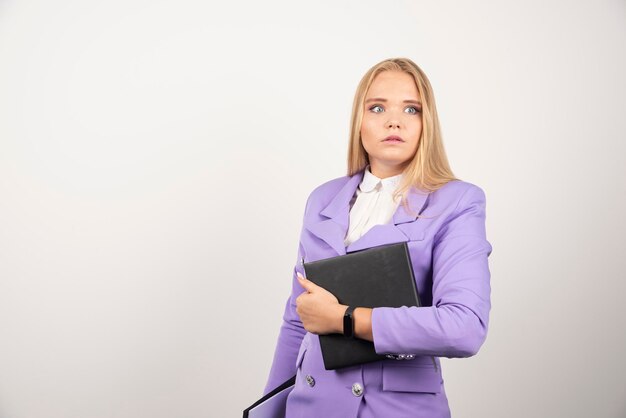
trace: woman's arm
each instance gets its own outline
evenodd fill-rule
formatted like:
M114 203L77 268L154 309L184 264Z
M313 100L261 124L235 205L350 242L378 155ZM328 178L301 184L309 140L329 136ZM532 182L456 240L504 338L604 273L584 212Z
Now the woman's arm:
M487 259L493 249L486 239L485 226L485 194L478 186L471 185L459 200L456 208L433 238L433 306L392 308L388 307L367 308L357 307L354 312L355 336L373 342L377 353L381 354L398 353L450 357L468 357L476 354L486 337L490 304L490 275ZM306 290L295 301L301 320L307 330L316 334L343 333L343 315L347 306L338 303L337 299L324 289L305 279L300 279L300 289Z
M288 379L296 373L296 358L303 338L306 332L296 312L295 298L301 293L302 289L297 281L296 275L298 267L296 266L293 272L293 277L292 292L286 302L283 315L283 321L281 325L278 338L268 379L263 392L263 396ZM298 255L298 261L302 257L300 249Z
M304 290L300 284L297 277L297 273L304 273L300 260L305 256L304 250L302 244L302 234L304 230L304 221L303 221L295 266L293 270L292 279L292 288L291 293L286 302L283 315L283 321L281 325L278 338L268 379L263 392L263 396L291 377L296 373L296 358L306 331L296 311L296 299ZM306 216L310 199L310 195L305 204L304 218Z
M348 306L336 302L327 304L330 308L319 309L316 307L324 305L313 305L318 314L314 315L319 319L314 323L310 321L307 322L308 317L304 319L311 332L318 334L323 334L336 333L341 334L344 332L343 327L343 317ZM371 321L372 308L358 307L354 310L353 315L355 328L353 333L355 337L371 341L373 341ZM305 287L314 292L320 291L326 293L328 292L311 282L308 281L303 283ZM317 324L324 329L316 329L316 324ZM328 315L323 314L328 311Z
M380 354L391 353L413 353L417 355L428 355L450 357L468 357L476 354L486 338L490 307L490 273L487 260L493 249L486 238L485 223L485 194L478 186L472 185L460 199L456 209L436 234L433 242L433 305L425 307L374 308L371 313L371 329L376 352ZM361 312L364 322L361 326L362 335L368 336L368 323L367 312Z

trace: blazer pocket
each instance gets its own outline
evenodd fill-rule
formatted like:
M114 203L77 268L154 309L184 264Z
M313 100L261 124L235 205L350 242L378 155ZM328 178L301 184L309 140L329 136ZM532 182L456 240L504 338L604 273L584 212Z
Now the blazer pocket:
M440 375L433 365L417 365L413 366L397 365L386 362L382 364L382 380L383 391L408 392L416 392L437 393L441 392L442 380Z

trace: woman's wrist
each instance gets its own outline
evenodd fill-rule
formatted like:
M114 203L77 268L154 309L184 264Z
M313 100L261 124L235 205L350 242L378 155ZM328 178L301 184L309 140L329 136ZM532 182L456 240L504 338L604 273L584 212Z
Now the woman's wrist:
M369 341L373 341L371 318L372 316L372 308L357 307L353 313L354 326L353 333L354 337L364 339ZM337 304L337 313L333 317L334 327L336 333L343 334L343 318L348 305Z
M343 318L348 306L346 305L339 304L337 308L337 314L333 315L334 326L336 333L343 334L344 331L343 326Z
M354 310L353 314L354 318L354 337L362 339L369 341L373 341L372 324L372 308L359 307Z

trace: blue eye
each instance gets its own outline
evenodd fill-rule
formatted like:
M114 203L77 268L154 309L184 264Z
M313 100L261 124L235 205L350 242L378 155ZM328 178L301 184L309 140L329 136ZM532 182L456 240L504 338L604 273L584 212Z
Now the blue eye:
M408 109L406 110L411 109L414 111L408 113L413 114L417 114L421 112L421 109L416 107L411 106L406 108Z
M375 113L381 113L373 109L377 108L381 109L382 112L382 107L379 105L374 105L370 107L369 110L374 112Z

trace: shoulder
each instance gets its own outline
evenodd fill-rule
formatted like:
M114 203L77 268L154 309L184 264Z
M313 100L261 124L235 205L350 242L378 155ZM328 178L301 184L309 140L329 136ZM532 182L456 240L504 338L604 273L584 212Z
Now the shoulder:
M486 198L484 190L479 186L473 183L461 180L452 180L436 190L430 193L430 204L432 205L456 208L460 206L464 206L478 202L484 204Z
M307 209L312 205L321 206L326 206L334 196L341 191L346 184L353 177L345 175L345 176L338 177L328 180L317 186L311 191L307 199L306 205Z
M487 245L490 253L492 248L486 238L486 200L484 190L476 184L459 180L455 180L447 183L436 191L431 193L432 203L429 207L428 214L434 214L436 219L435 223L433 240L435 247L446 239L463 237L463 243L478 243L477 236L480 240L480 245Z
M340 191L343 187L352 177L347 175L345 176L337 177L330 180L326 181L314 188L310 195L314 197L318 197L322 195L331 195Z

